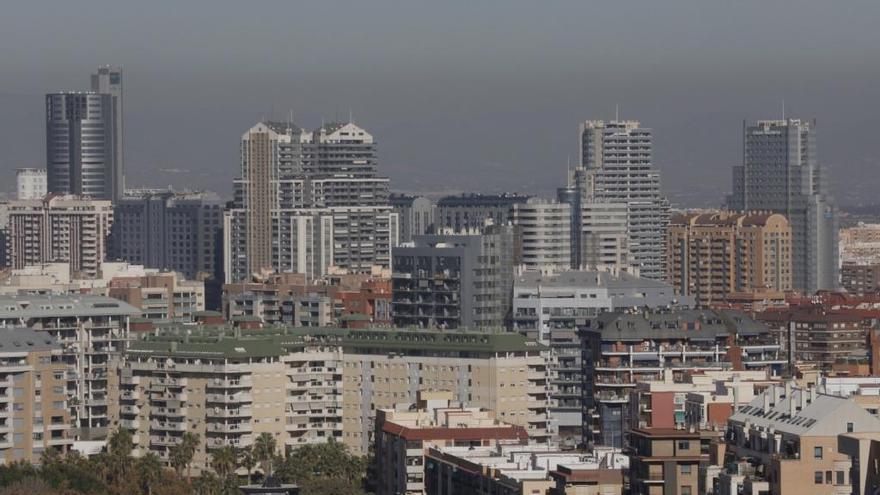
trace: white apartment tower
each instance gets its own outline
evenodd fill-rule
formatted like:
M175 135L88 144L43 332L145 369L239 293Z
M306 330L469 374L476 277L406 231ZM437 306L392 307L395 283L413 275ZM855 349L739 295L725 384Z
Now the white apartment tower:
M40 199L47 194L47 177L45 169L27 168L16 169L17 200L27 200Z
M641 127L638 121L599 121L582 122L579 128L579 164L571 174L570 183L579 190L581 203L626 203L628 208L628 246L634 265L644 277L654 279L662 278L665 235L669 217L669 205L661 190L660 172L653 167L652 158L653 137L651 129Z
M571 264L571 208L569 204L546 200L539 198L531 198L526 202L512 205L510 215L512 223L520 227L522 231L522 265L527 269L548 272L567 270Z

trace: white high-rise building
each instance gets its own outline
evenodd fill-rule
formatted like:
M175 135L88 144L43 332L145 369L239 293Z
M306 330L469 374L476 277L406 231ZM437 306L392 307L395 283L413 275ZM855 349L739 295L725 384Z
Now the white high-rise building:
M97 72L91 75L91 91L98 94L105 94L110 96L112 107L113 132L115 135L113 152L115 156L114 161L116 169L113 175L113 188L114 194L112 199L116 200L124 194L125 187L124 178L125 169L124 162L124 131L123 108L123 85L122 68L118 66L105 65L98 68Z
M103 200L86 200L69 196L48 196L40 200L10 201L8 206L7 254L10 267L20 269L26 266L52 262L66 262L70 264L71 275L94 278L100 274L102 264L107 254L107 242L113 218L112 202Z
M581 269L596 270L606 270L604 269L634 271L628 245L629 232L628 203L587 202L581 205Z
M511 222L521 228L522 242L522 265L527 269L545 272L552 272L570 269L571 262L571 217L569 204L546 200L539 198L531 198L526 202L512 205L510 214Z
M22 168L16 170L17 200L24 200L39 199L47 194L47 175L45 169L27 168Z
M579 126L579 165L571 174L571 185L579 188L582 205L588 203L626 203L628 208L628 244L633 263L643 277L654 279L662 279L665 239L669 216L669 205L661 190L660 172L653 167L652 158L653 137L651 129L641 127L639 121L586 121Z
M244 134L241 141L241 176L235 180L235 207L226 212L224 242L227 283L244 280L251 274L263 271L304 273L314 277L322 276L332 266L355 272L369 272L373 266L390 267L390 250L398 241L398 217L389 203L388 178L376 176L376 145L371 135L353 123L327 124L315 131L308 131L286 122L260 122Z

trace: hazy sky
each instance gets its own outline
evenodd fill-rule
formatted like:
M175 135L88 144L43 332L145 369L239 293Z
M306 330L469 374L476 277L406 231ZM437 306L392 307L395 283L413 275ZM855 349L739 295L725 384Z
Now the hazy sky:
M129 187L168 185L208 188L228 196L237 171L239 136L259 119L293 113L298 124L309 127L350 114L379 140L381 172L392 176L394 189L425 192L522 190L548 194L564 181L567 157L576 157L576 126L583 119L612 118L618 103L621 117L638 119L655 130L655 162L663 174L664 187L675 203L713 204L730 188L730 166L741 161L741 120L780 117L783 98L788 115L819 120L819 157L830 169L839 203L871 202L880 186L877 112L880 99L880 4L877 0L723 1L439 1L226 1L176 2L15 2L3 6L0 21L0 172L4 192L13 189L15 167L44 166L44 93L88 88L90 72L101 63L124 65L127 180Z

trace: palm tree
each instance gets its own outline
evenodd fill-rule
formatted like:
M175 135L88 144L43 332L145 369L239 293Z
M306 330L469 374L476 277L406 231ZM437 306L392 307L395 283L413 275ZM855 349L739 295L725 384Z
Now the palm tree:
M161 459L154 453L148 452L137 460L135 467L140 485L148 494L152 494L153 489L153 485L161 480L163 467Z
M264 432L257 437L253 444L254 456L261 466L264 476L268 477L271 473L272 462L276 453L276 440L270 433Z
M211 466L220 478L224 480L235 470L238 456L234 446L225 446L216 450L212 453Z
M191 464L200 443L200 439L197 434L190 432L185 432L182 437L182 440L180 445L183 457L186 461L185 463L187 471L187 478L191 483Z
M255 457L254 452L252 447L248 447L241 450L239 460L239 466L246 469L248 477L248 483L252 483L252 472L257 462Z

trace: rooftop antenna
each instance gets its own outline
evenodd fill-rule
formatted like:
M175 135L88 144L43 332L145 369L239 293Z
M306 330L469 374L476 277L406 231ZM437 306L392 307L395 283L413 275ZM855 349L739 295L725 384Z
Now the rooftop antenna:
M293 111L291 108L289 111L287 126L287 132L290 133L292 129L293 115Z
M353 124L353 112L351 108L349 108L349 118L348 122L349 124Z
M615 104L615 122L619 122L619 104Z
M782 119L784 122L786 118L785 115L785 100L783 99L781 103L782 105Z

